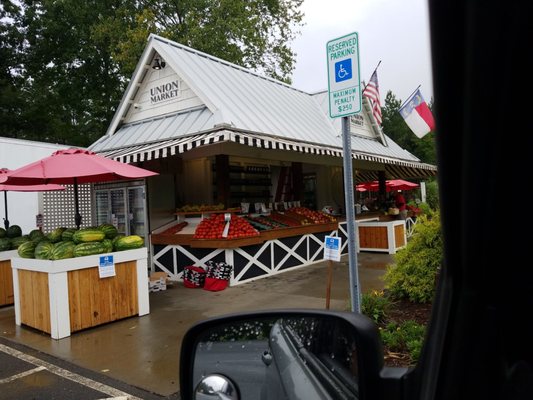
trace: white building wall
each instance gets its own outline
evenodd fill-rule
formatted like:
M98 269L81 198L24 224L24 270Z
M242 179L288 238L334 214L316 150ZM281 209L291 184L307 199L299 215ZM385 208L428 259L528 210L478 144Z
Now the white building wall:
M62 145L8 138L0 138L0 168L16 169L30 163L41 159L50 155L57 150L70 147ZM38 193L18 192L7 192L8 214L10 225L20 225L24 234L26 234L36 228L36 215L43 212L42 203L42 194ZM4 192L0 192L0 214L3 218L0 222L0 226L4 228L4 212L5 208L4 197Z

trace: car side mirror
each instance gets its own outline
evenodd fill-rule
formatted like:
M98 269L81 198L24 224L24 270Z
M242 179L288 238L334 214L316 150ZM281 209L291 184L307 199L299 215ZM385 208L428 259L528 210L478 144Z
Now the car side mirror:
M259 399L263 400L286 399L364 399L380 397L379 375L383 365L383 353L378 331L374 323L361 314L308 310L293 310L289 311L271 311L233 315L207 320L192 327L186 334L182 342L180 365L180 393L182 399Z

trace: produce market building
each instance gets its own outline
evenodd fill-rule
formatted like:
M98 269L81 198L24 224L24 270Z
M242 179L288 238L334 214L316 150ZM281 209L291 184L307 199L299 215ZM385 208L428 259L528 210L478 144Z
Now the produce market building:
M316 262L322 258L321 248L325 234L341 234L336 223L312 224L294 229L263 231L260 237L212 241L194 239L194 230L202 217L193 218L190 207L221 204L225 210L247 203L274 209L297 204L317 211L328 205L342 211L344 204L342 162L342 144L340 120L329 118L327 92L309 93L152 34L106 134L89 148L107 157L161 173L146 180L146 202L144 230L150 232L152 268L165 271L175 277L181 277L184 266L212 261L225 261L234 265L233 284ZM364 99L362 113L350 119L355 182L377 179L422 179L436 174L436 167L423 163L384 134L373 118L369 103ZM115 185L94 186L109 198L113 189L120 189ZM178 234L168 233L182 221L191 223ZM125 219L141 219L132 208ZM143 187L144 182L138 182L136 187ZM177 214L176 209L186 210Z

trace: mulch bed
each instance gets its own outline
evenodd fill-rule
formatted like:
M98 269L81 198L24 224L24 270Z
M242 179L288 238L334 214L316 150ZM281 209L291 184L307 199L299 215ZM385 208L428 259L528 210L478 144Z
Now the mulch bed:
M384 326L393 321L397 323L402 323L403 321L412 320L420 324L426 325L428 324L431 312L431 303L425 304L414 303L407 300L396 300L391 306L387 314L387 321L383 324ZM409 355L404 353L392 352L385 345L384 349L385 365L395 367L407 367L412 365Z

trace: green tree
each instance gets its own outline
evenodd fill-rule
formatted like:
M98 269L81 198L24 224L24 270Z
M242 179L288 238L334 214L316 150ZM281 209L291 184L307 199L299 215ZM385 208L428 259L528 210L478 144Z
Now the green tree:
M421 161L432 164L436 164L436 154L434 132L427 133L421 140L412 132L405 122L399 111L402 101L395 96L390 90L386 95L385 102L382 111L382 125L384 132L403 148L419 158Z
M120 61L124 70L133 71L139 55L139 49L143 49L148 32L153 32L225 60L263 73L268 76L288 82L294 67L295 54L288 45L295 37L302 22L303 14L299 9L304 0L188 0L172 2L164 0L135 0L131 6L136 9L137 23L130 26L126 33L125 39L121 41L115 54Z
M23 98L17 89L24 81L21 76L22 68L22 64L19 58L20 50L19 48L22 42L22 36L17 30L14 21L19 16L21 11L19 6L12 1L7 0L0 3L0 135L6 135L7 132L11 132L13 136L21 133L22 127L20 118L23 108Z
M0 7L0 69L0 110L2 135L30 139L84 146L89 145L104 133L144 47L149 33L156 33L229 61L258 71L270 76L288 81L294 66L294 54L287 44L297 35L303 14L298 10L303 0L192 0L174 1L150 0L19 0L5 0Z

